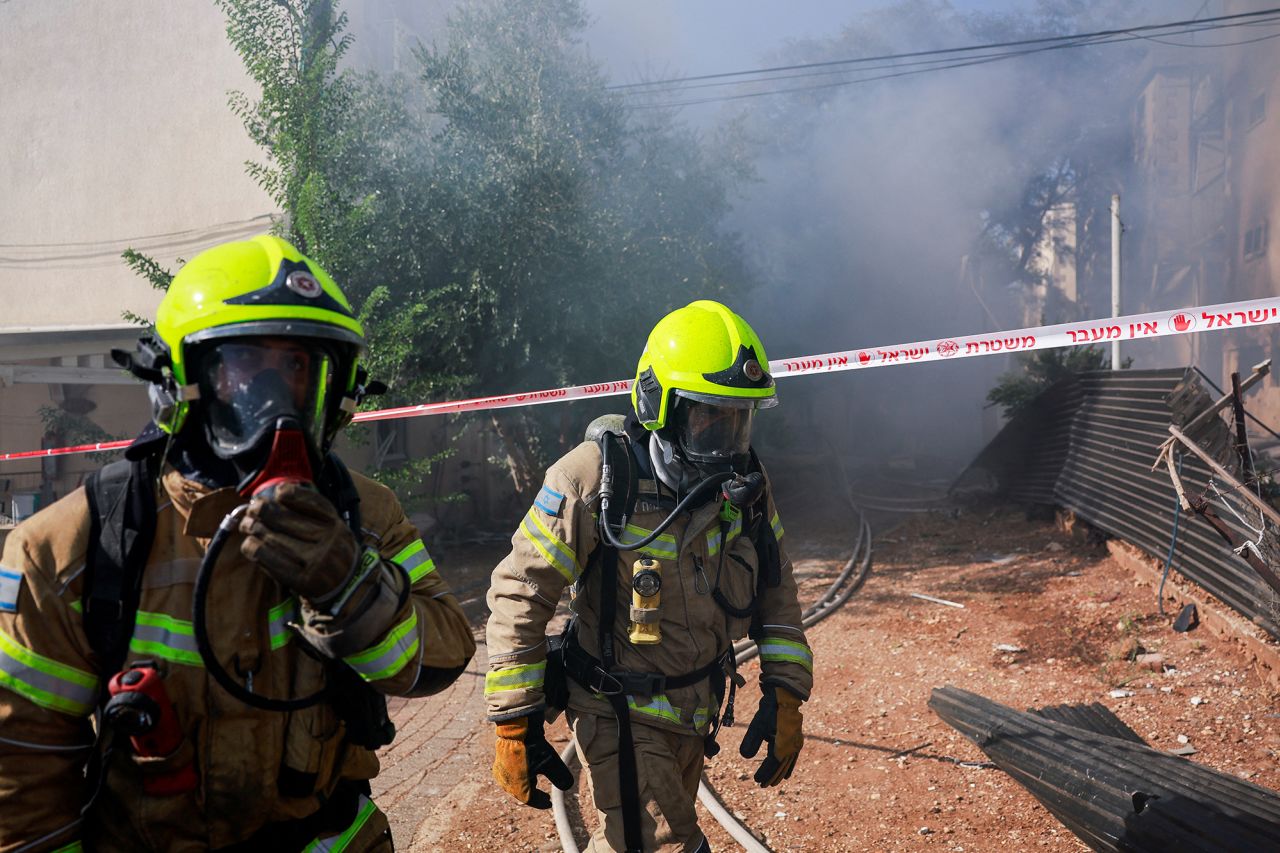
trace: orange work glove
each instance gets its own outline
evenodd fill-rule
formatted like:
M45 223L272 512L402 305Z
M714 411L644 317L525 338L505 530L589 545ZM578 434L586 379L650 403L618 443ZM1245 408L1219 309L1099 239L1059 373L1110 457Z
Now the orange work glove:
M241 552L284 586L317 605L323 605L345 587L357 568L357 543L355 537L329 500L309 484L287 483L280 485L269 497L254 497L240 523L239 530L246 536L241 545Z
M557 787L564 791L573 786L574 777L555 750L545 739L543 716L539 711L529 715L499 722L496 726L497 739L492 773L498 784L520 802L539 809L547 809L551 806L550 794L536 788L538 775L544 775Z
M759 708L748 727L740 746L740 754L746 758L755 758L763 742L768 742L768 753L753 777L761 787L775 786L791 775L804 741L800 708L802 700L781 686L765 685Z

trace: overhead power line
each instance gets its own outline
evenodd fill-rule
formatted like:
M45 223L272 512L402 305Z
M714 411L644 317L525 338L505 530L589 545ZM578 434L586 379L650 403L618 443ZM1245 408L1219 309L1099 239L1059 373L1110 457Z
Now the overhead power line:
M619 91L672 86L679 84L708 80L760 75L824 67L855 65L931 56L952 55L969 52L1065 42L1119 35L1133 35L1167 29L1229 22L1270 16L1280 14L1280 7L1274 7L1266 10L1200 19L1194 19L1122 29L1117 29L965 46L806 63L663 79L611 86L606 88ZM1219 27L1205 27L1212 30Z
M1053 37L810 63L751 70L702 75L611 87L626 96L676 96L694 89L769 83L818 77L858 74L863 76L809 85L776 87L757 91L661 102L631 103L632 108L670 108L840 87L936 71L970 67L1049 51L1141 40L1158 40L1150 33L1171 36L1242 27L1273 26L1280 23L1280 6L1268 10L1221 17L1156 24L1125 30L1110 30ZM1171 42L1172 46L1223 47L1280 37L1280 32L1247 41L1209 45L1187 45Z
M149 254L180 255L205 248L215 243L233 239L241 239L266 230L276 218L271 214L264 214L247 219L216 224L194 229L100 241L54 243L0 244L0 270L25 270L47 268L85 270L119 265L122 252L130 248Z

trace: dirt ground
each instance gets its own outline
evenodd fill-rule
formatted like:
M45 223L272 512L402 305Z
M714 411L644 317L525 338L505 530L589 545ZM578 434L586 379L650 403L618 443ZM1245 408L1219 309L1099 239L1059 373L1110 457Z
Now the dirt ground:
M843 609L808 632L815 655L815 693L804 707L806 744L794 777L781 787L762 791L750 779L757 762L740 759L736 748L758 700L756 663L744 667L749 687L739 693L738 725L722 734L722 754L708 763L708 776L724 800L772 849L781 851L1022 850L1074 851L1087 849L1020 786L985 761L985 755L928 710L930 690L950 683L1019 709L1064 703L1102 702L1156 748L1195 747L1189 759L1280 791L1280 699L1240 644L1202 627L1182 635L1170 629L1181 602L1166 588L1166 616L1158 614L1155 583L1110 556L1106 547L1066 533L1050 521L1029 521L1018 506L964 505L958 511L877 517L873 571L863 587ZM484 670L482 646L473 674L431 711L400 709L422 730L454 731L453 739L429 738L431 749L398 744L385 759L393 790L384 799L402 850L560 850L551 813L533 811L512 802L487 778L493 737L483 719L479 684ZM843 565L853 538L847 520L816 498L825 511L803 511L784 518L803 600L816 599ZM740 849L704 811L703 828L717 851ZM1163 672L1130 660L1140 650L1164 655ZM557 747L568 742L561 720L548 730ZM919 592L963 605L963 609L914 598ZM587 822L595 823L588 794L578 793ZM479 620L484 606L473 597L471 607Z

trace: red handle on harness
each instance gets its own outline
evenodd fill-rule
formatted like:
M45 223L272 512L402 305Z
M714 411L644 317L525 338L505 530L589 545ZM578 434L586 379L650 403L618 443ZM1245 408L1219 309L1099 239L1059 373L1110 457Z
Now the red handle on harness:
M109 699L104 710L105 722L122 734L128 735L135 754L145 758L165 758L174 755L182 744L183 736L174 708L167 694L161 675L151 662L139 662L112 677L108 684ZM174 795L195 789L197 779L194 764L189 760L182 766L165 772L143 775L144 789L151 795Z

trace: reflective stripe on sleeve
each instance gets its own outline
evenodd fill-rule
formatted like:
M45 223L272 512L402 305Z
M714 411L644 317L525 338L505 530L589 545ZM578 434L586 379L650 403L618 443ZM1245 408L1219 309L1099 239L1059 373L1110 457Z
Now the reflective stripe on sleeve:
M83 853L83 847L81 841L77 840L55 850L51 853Z
M93 675L39 654L24 647L6 633L0 631L0 684L39 706L73 716L86 717L94 710L99 680Z
M391 677L401 671L410 660L416 657L420 644L417 628L417 611L411 611L409 617L393 629L381 642L362 652L343 659L366 681L375 681Z
M759 643L760 656L762 661L787 662L799 664L808 671L812 673L813 659L811 651L805 644L776 637L766 636Z
M677 543L673 534L661 534L651 543L643 548L635 549L628 549L660 559L672 561L677 558ZM638 542L651 535L652 531L633 524L627 524L619 539L625 547Z
M526 515L519 528L542 555L547 562L553 567L570 583L576 582L581 573L576 557L571 549L551 532L532 509Z
M484 693L488 695L495 693L507 691L535 689L542 689L544 684L546 664L545 660L536 663L512 667L491 671L486 674Z
M297 622L299 618L297 598L292 597L271 608L268 614L268 627L271 650L276 650L288 644L294 636L287 624L291 622Z
M377 809L376 805L362 794L358 800L358 812L352 824L339 835L324 839L317 838L304 848L304 853L339 853L348 849L351 843L360 830L367 822Z
M775 535L775 538L780 540L784 534L784 530L777 512L775 511L771 520L771 526Z
M425 546L424 542L420 539L416 539L392 557L391 561L407 571L412 584L434 571L436 567Z
M203 667L203 662L197 647L192 623L161 613L155 613L138 610L134 632L129 645L130 651L143 655L149 655L173 662L192 666Z

